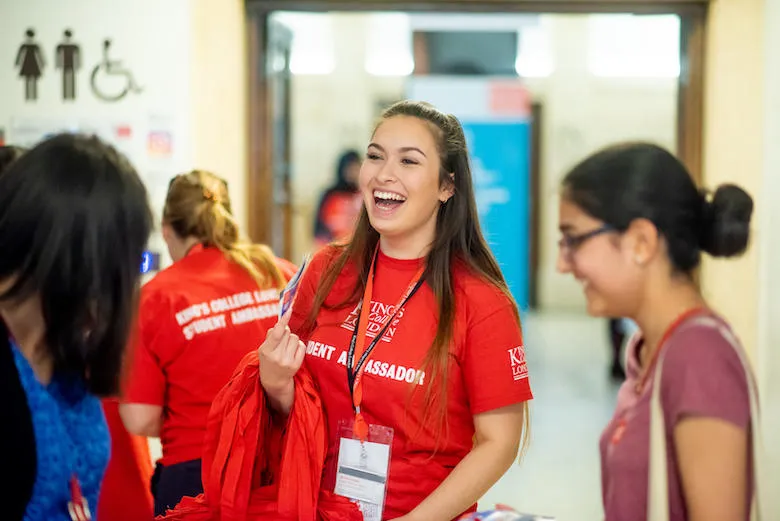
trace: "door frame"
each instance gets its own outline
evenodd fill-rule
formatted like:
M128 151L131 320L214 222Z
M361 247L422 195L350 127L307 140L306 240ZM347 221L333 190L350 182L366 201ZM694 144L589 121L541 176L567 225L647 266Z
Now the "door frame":
M253 241L266 243L270 241L272 204L273 190L273 125L270 94L267 79L266 54L269 16L274 10L319 12L332 11L484 12L540 13L577 13L581 14L604 13L675 14L681 16L681 71L678 83L677 153L689 169L696 183L701 185L702 175L703 152L705 45L709 0L595 0L429 0L414 2L399 0L246 0L249 68L249 150L247 184L248 232ZM284 243L289 245L291 237L285 237Z

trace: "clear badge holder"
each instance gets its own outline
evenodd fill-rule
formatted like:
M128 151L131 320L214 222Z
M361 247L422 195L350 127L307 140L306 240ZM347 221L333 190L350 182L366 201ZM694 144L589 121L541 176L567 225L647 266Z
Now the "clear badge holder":
M336 472L335 494L348 498L357 504L363 514L364 521L381 521L385 504L391 452L393 440L393 428L370 424L367 440L363 443L353 434L353 420L342 420L338 426L338 434L340 442Z

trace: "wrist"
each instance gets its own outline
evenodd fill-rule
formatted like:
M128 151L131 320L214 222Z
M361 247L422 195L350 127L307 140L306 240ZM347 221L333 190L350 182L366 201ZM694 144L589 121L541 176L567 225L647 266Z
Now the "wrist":
M290 379L288 382L273 386L267 386L263 385L263 389L271 408L286 415L289 414L293 404L295 389L294 380Z
M266 383L261 380L261 384L266 394L273 397L286 395L292 393L294 389L294 380L295 379L291 378L287 380L280 382L275 382L271 384L266 385Z

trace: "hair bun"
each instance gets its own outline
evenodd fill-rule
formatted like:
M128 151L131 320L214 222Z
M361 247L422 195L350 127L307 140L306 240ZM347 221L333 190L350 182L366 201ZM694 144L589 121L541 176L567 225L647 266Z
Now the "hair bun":
M710 200L706 193L702 193L703 203L703 217L700 244L702 250L715 257L731 257L740 255L745 252L749 243L750 229L750 223L754 207L753 198L741 188L731 183L719 186Z

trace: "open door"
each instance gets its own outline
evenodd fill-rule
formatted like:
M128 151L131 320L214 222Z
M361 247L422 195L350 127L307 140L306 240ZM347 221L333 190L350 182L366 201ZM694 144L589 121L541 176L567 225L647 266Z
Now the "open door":
M250 85L249 152L247 203L249 211L249 235L252 241L269 245L278 256L289 258L291 254L291 221L290 142L290 101L291 79L290 63L293 34L288 28L272 20L268 13L250 10L248 20Z
M291 254L292 205L290 161L290 92L291 80L290 63L293 34L287 27L268 19L268 80L272 126L271 134L272 148L271 166L273 183L271 218L271 236L268 242L276 254L289 259Z

